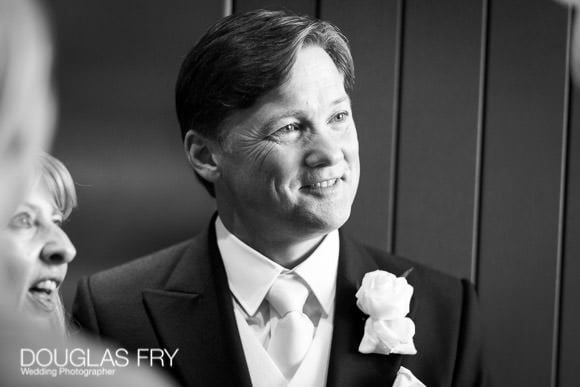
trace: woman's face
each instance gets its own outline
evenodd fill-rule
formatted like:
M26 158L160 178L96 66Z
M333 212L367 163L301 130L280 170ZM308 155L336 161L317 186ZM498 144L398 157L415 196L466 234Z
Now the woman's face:
M40 179L34 186L23 202L19 204L15 213L11 218L7 227L0 231L0 257L8 270L11 294L21 310L36 318L49 319L58 304L58 288L66 275L68 263L72 261L77 253L75 248L61 227L63 216L56 206L53 198Z

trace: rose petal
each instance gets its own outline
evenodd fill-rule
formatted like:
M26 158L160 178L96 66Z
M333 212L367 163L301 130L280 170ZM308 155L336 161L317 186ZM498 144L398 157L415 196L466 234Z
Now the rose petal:
M375 353L387 355L391 353L390 349L388 347L380 345L378 337L373 327L373 322L371 318L368 318L365 323L365 328L363 337L359 346L359 352L367 354L370 353Z
M426 387L422 382L413 375L411 371L401 366L397 374L397 376L394 382L393 387Z
M376 320L372 318L368 318L365 324L365 329L363 338L359 346L360 353L375 353L387 355L391 353L415 355L417 352L412 339L415 332L415 327L413 322L408 318L393 320Z
M376 319L395 319L405 317L409 312L409 306L413 291L413 287L409 285L406 279L402 277L398 278L392 274L385 271L378 270L373 272L365 274L361 286L356 294L357 300L357 306L366 314Z
M373 329L381 345L388 346L391 353L406 354L416 354L416 350L414 346L413 339L415 332L415 326L412 320L408 318L401 318L403 319L389 320L373 320Z

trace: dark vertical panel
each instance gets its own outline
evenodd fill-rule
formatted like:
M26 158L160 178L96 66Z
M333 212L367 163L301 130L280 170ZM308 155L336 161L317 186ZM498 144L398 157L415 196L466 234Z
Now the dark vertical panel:
M566 44L567 16L565 10L554 2L539 0L508 0L491 2L490 17L488 92L485 136L481 224L480 291L488 337L487 342L488 356L495 379L505 386L550 386L558 237L563 115L565 99Z
M580 209L580 84L576 83L572 94L571 117L571 124L569 134L568 157L567 202L565 217L565 221L563 273L563 286L561 320L560 349L560 387L574 387L578 385L578 370L580 370L580 357L578 353L578 345L580 341L580 258Z
M447 272L469 278L472 235L475 158L477 142L477 124L481 34L481 0L448 0L436 1L407 1L405 12L404 48L399 151L395 252L410 257Z
M361 167L361 181L351 217L346 228L360 240L385 249L387 245L389 174L391 164L389 152L392 144L393 96L394 85L397 17L397 2L377 0L365 2L365 6L351 1L340 0L322 2L321 17L338 25L350 41L356 69L356 86L352 97L353 103L353 112L359 135Z
M186 162L175 115L173 90L181 60L206 28L221 17L223 5L221 1L173 1L170 7L158 1L127 1L111 3L94 0L81 2L64 0L50 3L54 13L59 55L57 66L61 111L58 136L55 142L55 154L68 165L77 183L80 205L66 228L78 251L77 259L72 263L63 290L66 305L70 303L79 276L110 267L193 235L205 225L214 205L201 186L197 184Z
M301 14L306 14L315 16L317 8L317 0L235 0L234 11L237 12L242 12L261 8L270 10L285 9Z

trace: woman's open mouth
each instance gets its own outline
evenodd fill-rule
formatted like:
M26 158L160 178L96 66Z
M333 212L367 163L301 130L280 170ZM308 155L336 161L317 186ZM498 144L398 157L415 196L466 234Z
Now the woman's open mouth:
M58 293L57 289L60 284L60 281L53 279L43 279L36 282L29 288L28 293L29 298L38 306L44 311L49 312L53 312L57 304L56 297L58 297Z

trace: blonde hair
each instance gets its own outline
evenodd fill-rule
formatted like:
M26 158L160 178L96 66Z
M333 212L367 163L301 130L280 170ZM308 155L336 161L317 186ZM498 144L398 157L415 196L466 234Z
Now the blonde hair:
M78 203L77 195L73 179L69 171L61 161L47 153L41 153L38 168L38 178L48 190L52 197L56 206L63 216L63 220L69 217L73 209L77 207Z

